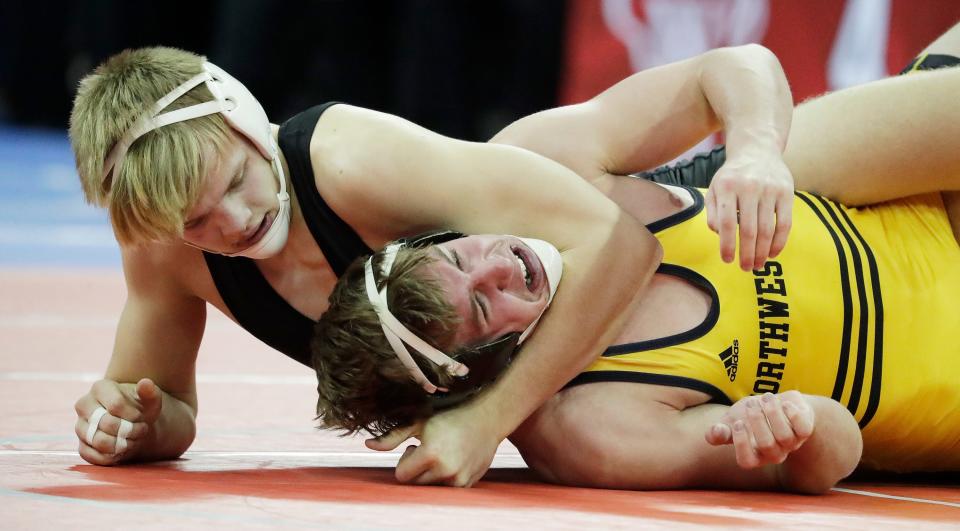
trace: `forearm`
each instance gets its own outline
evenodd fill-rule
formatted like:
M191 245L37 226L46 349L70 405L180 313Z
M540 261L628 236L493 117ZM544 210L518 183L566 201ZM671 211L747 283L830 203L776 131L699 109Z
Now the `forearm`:
M804 398L814 411L816 422L814 433L799 449L791 453L778 470L778 477L781 488L788 491L813 494L825 492L852 472L859 463L862 451L862 436L855 419L840 403L825 397L805 395Z
M629 216L622 214L607 238L590 247L566 254L563 284L550 310L508 370L494 385L467 407L476 408L482 417L491 420L497 435L502 438L513 432L533 411L594 360L611 343L618 332L622 321L636 302L662 259L662 250L654 237L641 225Z
M793 103L788 83L776 56L764 47L757 45L749 45L736 48L724 48L713 50L703 56L699 78L703 93L723 127L728 154L733 157L743 150L755 146L771 147L782 152L786 145L792 119Z

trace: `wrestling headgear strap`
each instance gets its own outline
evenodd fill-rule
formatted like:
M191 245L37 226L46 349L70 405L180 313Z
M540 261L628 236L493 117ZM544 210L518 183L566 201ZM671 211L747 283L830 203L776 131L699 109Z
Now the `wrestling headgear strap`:
M279 210L268 232L254 245L242 251L225 256L246 256L252 258L265 258L276 254L285 244L288 232L290 215L289 196L286 190L286 181L279 155L279 149L271 134L270 123L263 108L255 98L240 82L212 63L205 62L201 73L188 80L160 99L132 125L114 146L105 160L101 182L107 182L111 174L119 171L128 150L135 141L146 133L163 126L216 113L220 113L231 127L245 136L272 165L279 182ZM205 83L213 96L213 100L160 114L166 107L201 83Z
M521 333L511 333L489 343L467 349L459 363L425 342L410 331L391 314L387 305L386 288L377 292L371 257L365 264L365 280L368 297L378 313L385 335L398 357L410 373L413 379L432 395L431 402L435 409L447 408L462 402L496 379L510 363L519 346L531 333L539 321L540 315ZM546 273L549 290L547 305L551 302L562 275L562 259L557 249L548 243L540 240L521 238L523 242L535 252ZM462 237L461 233L450 231L440 231L400 241L387 247L382 266L382 276L389 276L397 251L404 246L419 247L441 243ZM446 389L439 388L427 379L406 348L404 341L436 364L444 368L450 375L459 377Z
M387 300L387 284L378 292L373 272L372 256L365 262L365 284L368 297L378 315L385 336L402 363L408 370L415 381L431 394L439 390L447 392L447 388L439 388L430 381L415 362L403 342L404 341L434 363L442 367L452 376L463 376L467 374L467 368L432 346L405 327L389 310ZM390 244L386 249L381 269L384 277L389 275L397 253L403 244Z

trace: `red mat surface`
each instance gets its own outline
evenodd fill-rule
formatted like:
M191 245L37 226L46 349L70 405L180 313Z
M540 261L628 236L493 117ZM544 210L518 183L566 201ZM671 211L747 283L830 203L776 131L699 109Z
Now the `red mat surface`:
M846 482L828 495L813 497L766 493L684 491L664 492L632 492L559 487L540 483L527 471L512 445L502 445L493 471L474 489L398 486L391 473L398 454L378 454L364 449L361 438L342 438L312 429L314 393L311 373L260 344L212 310L198 366L200 403L199 431L196 443L181 461L111 468L88 465L77 456L72 404L102 372L109 356L116 320L123 302L123 283L119 272L26 271L9 269L0 271L0 520L2 529L109 529L131 526L144 529L253 528L395 529L435 527L466 529L700 528L927 529L960 528L960 490L952 485L885 482Z

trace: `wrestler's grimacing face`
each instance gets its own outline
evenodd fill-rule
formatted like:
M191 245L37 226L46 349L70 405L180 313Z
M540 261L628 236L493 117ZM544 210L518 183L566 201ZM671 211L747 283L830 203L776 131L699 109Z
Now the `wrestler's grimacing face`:
M462 321L454 337L453 344L455 348L480 344L499 338L509 333L522 331L539 316L547 304L549 296L548 280L540 260L531 248L515 237L498 235L476 235L457 239L434 246L432 250L438 259L423 266L429 276L437 280Z

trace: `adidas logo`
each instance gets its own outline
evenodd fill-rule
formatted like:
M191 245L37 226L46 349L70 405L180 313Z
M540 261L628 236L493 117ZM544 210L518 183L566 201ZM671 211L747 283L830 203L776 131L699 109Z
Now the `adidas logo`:
M739 356L739 341L734 339L731 346L719 354L719 358L723 363L730 381L735 381L737 375Z

